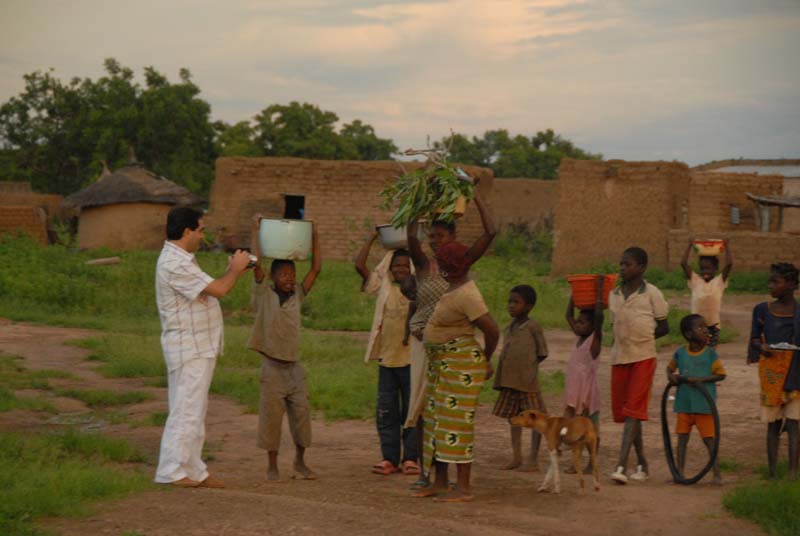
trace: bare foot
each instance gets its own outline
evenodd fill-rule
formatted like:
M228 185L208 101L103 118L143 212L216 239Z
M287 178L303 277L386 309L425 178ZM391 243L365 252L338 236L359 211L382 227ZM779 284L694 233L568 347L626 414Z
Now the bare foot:
M305 480L314 480L318 479L317 473L315 473L303 463L299 463L295 462L293 466L294 472L293 478L298 478Z
M280 479L279 472L277 468L275 467L269 467L267 473L267 480L270 481L279 481Z
M447 492L448 488L439 486L428 485L424 487L419 488L417 491L413 492L411 496L415 498L422 498L433 497Z
M539 470L538 464L527 464L518 468L518 471L523 472L528 472L532 473L534 472L538 472Z
M455 489L442 494L437 496L432 499L436 502L470 502L474 500L474 496L470 490L465 490Z
M717 486L722 486L722 481L721 476L714 476L712 480L712 485Z
M519 468L522 465L521 460L516 460L512 459L511 461L501 467L501 470L511 470Z

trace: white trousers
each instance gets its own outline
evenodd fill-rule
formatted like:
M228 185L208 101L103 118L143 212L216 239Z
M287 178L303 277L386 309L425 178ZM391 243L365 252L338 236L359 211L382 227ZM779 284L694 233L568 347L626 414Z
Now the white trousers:
M205 436L205 420L208 403L208 394L216 359L198 358L185 362L182 366L168 373L169 414L161 440L159 462L154 482L168 483L180 480L187 477L192 480L203 481L209 476L201 457Z

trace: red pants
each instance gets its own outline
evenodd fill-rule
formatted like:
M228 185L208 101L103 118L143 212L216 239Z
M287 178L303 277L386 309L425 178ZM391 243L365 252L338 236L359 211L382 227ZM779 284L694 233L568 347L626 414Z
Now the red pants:
M611 377L611 403L614 422L622 423L629 417L644 421L648 420L648 405L650 397L654 373L656 368L657 361L655 357L633 363L616 365L612 366Z

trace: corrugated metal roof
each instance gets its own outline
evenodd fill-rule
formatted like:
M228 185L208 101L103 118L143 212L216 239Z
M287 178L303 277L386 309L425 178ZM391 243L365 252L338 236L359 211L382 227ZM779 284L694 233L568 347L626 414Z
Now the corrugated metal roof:
M760 166L756 165L742 165L740 166L730 166L707 170L707 172L730 173L757 173L761 175L780 175L788 177L800 177L800 166L796 165L764 165Z

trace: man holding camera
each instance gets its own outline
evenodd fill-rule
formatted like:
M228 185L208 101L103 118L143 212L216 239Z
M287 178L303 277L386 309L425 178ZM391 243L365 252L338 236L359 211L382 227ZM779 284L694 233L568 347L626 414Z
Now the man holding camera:
M194 255L203 239L204 226L201 212L188 207L175 207L168 212L166 229L167 237L157 263L156 274L156 297L162 328L161 342L168 373L169 413L161 441L160 456L155 481L185 487L225 487L222 481L210 476L201 457L205 436L205 421L209 389L217 357L223 351L223 318L218 299L226 295L235 285L239 277L249 268L250 258L246 251L237 250L230 258L226 272L216 280L201 270Z

